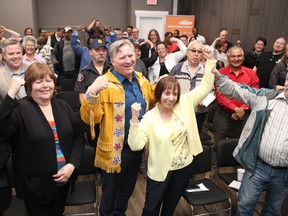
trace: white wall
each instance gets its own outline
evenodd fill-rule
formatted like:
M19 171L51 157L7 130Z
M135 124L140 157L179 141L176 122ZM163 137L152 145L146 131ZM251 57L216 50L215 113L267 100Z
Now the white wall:
M24 34L24 29L27 27L32 27L33 30L37 32L37 21L36 21L32 18L38 15L34 13L36 11L32 8L35 8L35 0L1 0L0 3L0 25L2 25L9 29L13 30L19 33L23 36Z
M95 17L100 18L102 25L108 25L115 27L126 28L127 25L131 25L135 26L136 24L135 10L145 10L168 11L170 15L173 0L158 0L158 6L150 6L146 4L146 0L0 0L0 25L3 25L18 32L22 35L25 28L29 26L33 28L36 36L38 32L39 27L46 26L68 26L66 25L76 26L82 24L87 26Z

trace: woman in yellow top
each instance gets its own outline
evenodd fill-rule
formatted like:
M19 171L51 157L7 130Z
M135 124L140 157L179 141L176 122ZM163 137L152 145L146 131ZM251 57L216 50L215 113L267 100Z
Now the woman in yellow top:
M204 47L204 55L207 59L204 76L200 86L189 92L180 96L180 87L176 79L170 76L163 78L157 83L155 91L155 97L157 101L156 106L145 114L139 123L139 115L141 108L141 104L135 103L131 106L132 116L130 123L130 129L128 137L128 144L133 151L138 151L147 146L149 152L148 159L147 186L145 206L142 215L147 216L158 216L162 203L161 215L172 216L179 200L188 183L191 174L193 157L202 152L202 146L200 141L194 109L197 105L201 103L208 93L212 90L214 81L214 76L211 72L212 68L215 67L216 60L212 60L213 54L213 50L209 47Z

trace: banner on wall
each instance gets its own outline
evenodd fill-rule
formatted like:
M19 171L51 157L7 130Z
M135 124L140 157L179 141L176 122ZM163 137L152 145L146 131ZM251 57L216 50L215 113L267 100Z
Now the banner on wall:
M180 35L185 34L189 37L188 38L192 36L192 29L194 28L195 20L195 16L193 15L185 16L187 15L168 15L170 16L166 16L166 32L170 32L169 31L173 33L174 30L177 29L180 31Z

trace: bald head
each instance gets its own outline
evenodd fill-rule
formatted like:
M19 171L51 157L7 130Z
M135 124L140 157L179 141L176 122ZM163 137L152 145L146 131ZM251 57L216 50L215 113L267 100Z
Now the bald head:
M219 35L221 41L227 41L228 35L228 31L226 30L222 30Z

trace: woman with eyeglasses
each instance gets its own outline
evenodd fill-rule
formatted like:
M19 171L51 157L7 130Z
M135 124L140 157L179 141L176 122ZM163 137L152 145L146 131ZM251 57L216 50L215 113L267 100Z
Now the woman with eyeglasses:
M163 42L158 43L156 46L156 50L158 54L158 57L156 61L152 66L148 68L148 76L151 83L153 84L162 76L169 73L174 66L182 59L185 57L186 53L186 49L187 49L185 45L180 39L172 37L170 40L172 44L173 43L176 44L180 49L181 50L173 53L169 53L167 45Z
M218 40L215 44L214 46L214 42L211 46L215 48L214 53L214 58L218 61L222 61L226 67L227 66L228 66L227 54L228 46L229 46L228 41L224 41Z

